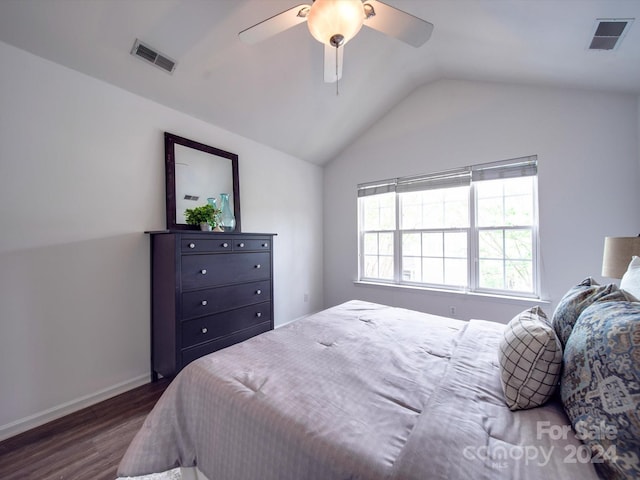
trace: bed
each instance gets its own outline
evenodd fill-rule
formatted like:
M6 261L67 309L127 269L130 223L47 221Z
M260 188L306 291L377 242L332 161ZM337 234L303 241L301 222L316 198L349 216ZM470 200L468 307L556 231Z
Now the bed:
M177 375L146 420L119 465L118 478L227 480L242 479L281 480L376 479L499 479L598 478L593 459L576 436L557 393L542 406L512 411L505 401L498 354L506 325L480 320L463 321L361 301L350 301L194 361Z

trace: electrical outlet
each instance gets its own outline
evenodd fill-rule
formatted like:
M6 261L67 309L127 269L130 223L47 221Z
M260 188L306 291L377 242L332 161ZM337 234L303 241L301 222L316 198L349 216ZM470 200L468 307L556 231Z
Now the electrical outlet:
M304 293L304 302L307 303L309 302L309 293Z

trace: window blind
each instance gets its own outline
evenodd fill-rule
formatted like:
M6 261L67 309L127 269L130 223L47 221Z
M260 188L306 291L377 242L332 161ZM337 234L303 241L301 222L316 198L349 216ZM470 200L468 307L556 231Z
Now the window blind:
M529 156L459 168L430 174L404 177L359 184L357 188L358 198L392 192L410 192L435 189L468 186L473 181L477 181L512 178L537 175L537 155Z
M410 177L406 177L398 179L397 192L408 192L447 188L463 186L468 186L471 182L471 173L468 167L425 175Z
M376 182L367 183L358 185L358 192L357 190L358 197L363 197L373 195L383 194L384 193L395 192L396 190L397 179L390 179Z
M471 169L472 180L477 181L501 179L512 178L537 175L537 155L524 157L509 160L487 163L473 166Z

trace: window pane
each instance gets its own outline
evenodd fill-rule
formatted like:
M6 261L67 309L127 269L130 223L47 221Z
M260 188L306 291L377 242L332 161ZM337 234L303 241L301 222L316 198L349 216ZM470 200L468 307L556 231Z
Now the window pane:
M454 257L461 258L466 260L467 256L467 236L466 232L447 232L444 234L445 256L448 257Z
M420 256L421 254L420 233L411 233L409 234L405 233L402 238L403 238L402 250L403 256Z
M478 199L477 206L477 216L478 226L483 227L504 225L503 197L490 197L488 198Z
M493 181L486 181L476 182L475 185L477 190L478 198L481 199L499 197L503 196L503 189L502 180L495 180Z
M395 192L385 193L386 194L374 195L360 198L362 206L362 220L364 231L379 230L395 230Z
M525 292L533 292L532 262L527 261L506 261L506 283L507 281L506 289Z
M378 278L378 257L370 255L365 255L364 260L364 276L367 278Z
M468 199L462 202L460 201L450 202L445 205L445 224L444 226L453 228L469 226L469 210Z
M503 237L503 230L491 230L487 231L480 231L478 240L479 248L479 255L480 259L500 259L504 258Z
M380 230L395 230L395 208L392 204L391 206L380 206Z
M480 281L478 285L482 288L528 292L533 292L533 250L532 229L499 229L499 230L479 231L479 251L480 255L479 272Z
M388 280L394 280L394 266L393 257L385 256L379 256L379 277L377 278Z
M448 285L459 286L467 286L467 264L466 259L445 259L444 264L444 270L445 276L444 283Z
M442 257L444 253L443 242L443 233L424 233L422 237L423 239L423 243L422 247L424 256L438 257Z
M421 229L432 229L469 227L469 187L460 187L401 193L399 196L401 204L401 226L402 230Z
M402 228L406 230L418 229L421 228L422 220L422 207L419 205L411 205L407 206L403 206L401 220Z
M515 195L513 196L505 197L505 225L514 226L531 225L533 221L533 203L531 195Z
M421 228L422 218L422 207L421 192L408 192L400 195L401 205L401 228L407 230Z
M423 282L427 283L438 284L444 284L444 278L443 263L442 259L423 258Z
M406 281L415 282L420 282L422 278L421 269L421 257L403 257L402 270L402 280Z
M364 255L378 255L378 233L365 233L364 236Z
M444 223L444 210L443 212L444 199L442 190L429 190L422 193L423 208L422 217L422 221L421 228L441 228Z
M402 280L410 282L418 282L431 284L457 286L465 286L468 282L468 274L467 259L468 249L467 244L468 235L467 231L445 231L438 232L408 233L403 234ZM422 238L422 244L416 241Z
M362 275L366 278L375 278L389 280L393 280L394 276L394 232L373 232L364 234L364 252L363 271Z
M533 195L534 181L533 177L525 177L476 182L475 186L477 194L477 204L478 226L482 227L495 226L508 226L533 225Z
M427 229L431 229L442 228L444 225L444 203L435 203L433 204L425 204L423 210L422 227Z
M496 289L504 289L504 278L503 261L499 260L487 260L479 259L479 285L481 288Z
M379 255L388 255L393 256L394 252L394 242L393 233L379 233Z
M505 257L511 259L529 260L532 259L532 231L528 229L519 229L517 230L507 230L505 233Z
M444 188L444 218L444 222L443 227L451 228L462 227L467 227L469 224L469 187Z
M534 179L532 175L527 177L523 177L513 178L502 180L497 180L497 182L504 182L504 194L508 196L513 195L531 195L533 191Z

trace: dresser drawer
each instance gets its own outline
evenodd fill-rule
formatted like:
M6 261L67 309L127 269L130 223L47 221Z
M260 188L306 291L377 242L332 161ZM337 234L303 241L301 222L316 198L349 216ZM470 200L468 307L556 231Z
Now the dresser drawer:
M186 349L182 353L182 367L202 356L243 341L252 337L270 330L270 325L268 321L225 337L194 347Z
M264 238L266 239L235 239L232 245L233 251L269 251L271 248L271 240Z
M259 304L250 306L226 312L187 321L182 323L182 347L186 348L229 335L237 331L243 330L265 322L270 322L271 303L269 302Z
M194 237L181 238L181 251L183 254L194 253L217 253L227 251L271 251L271 239L267 238L232 238L226 237L206 238Z
M268 279L271 275L270 253L254 253L239 254L183 255L181 261L182 285L183 289L194 289L236 283Z
M271 280L264 281L200 290L183 293L182 298L182 318L185 320L211 314L244 306L271 300Z
M181 251L183 254L194 253L200 253L232 251L232 247L235 242L234 240L227 238L182 238L180 242L181 246Z

